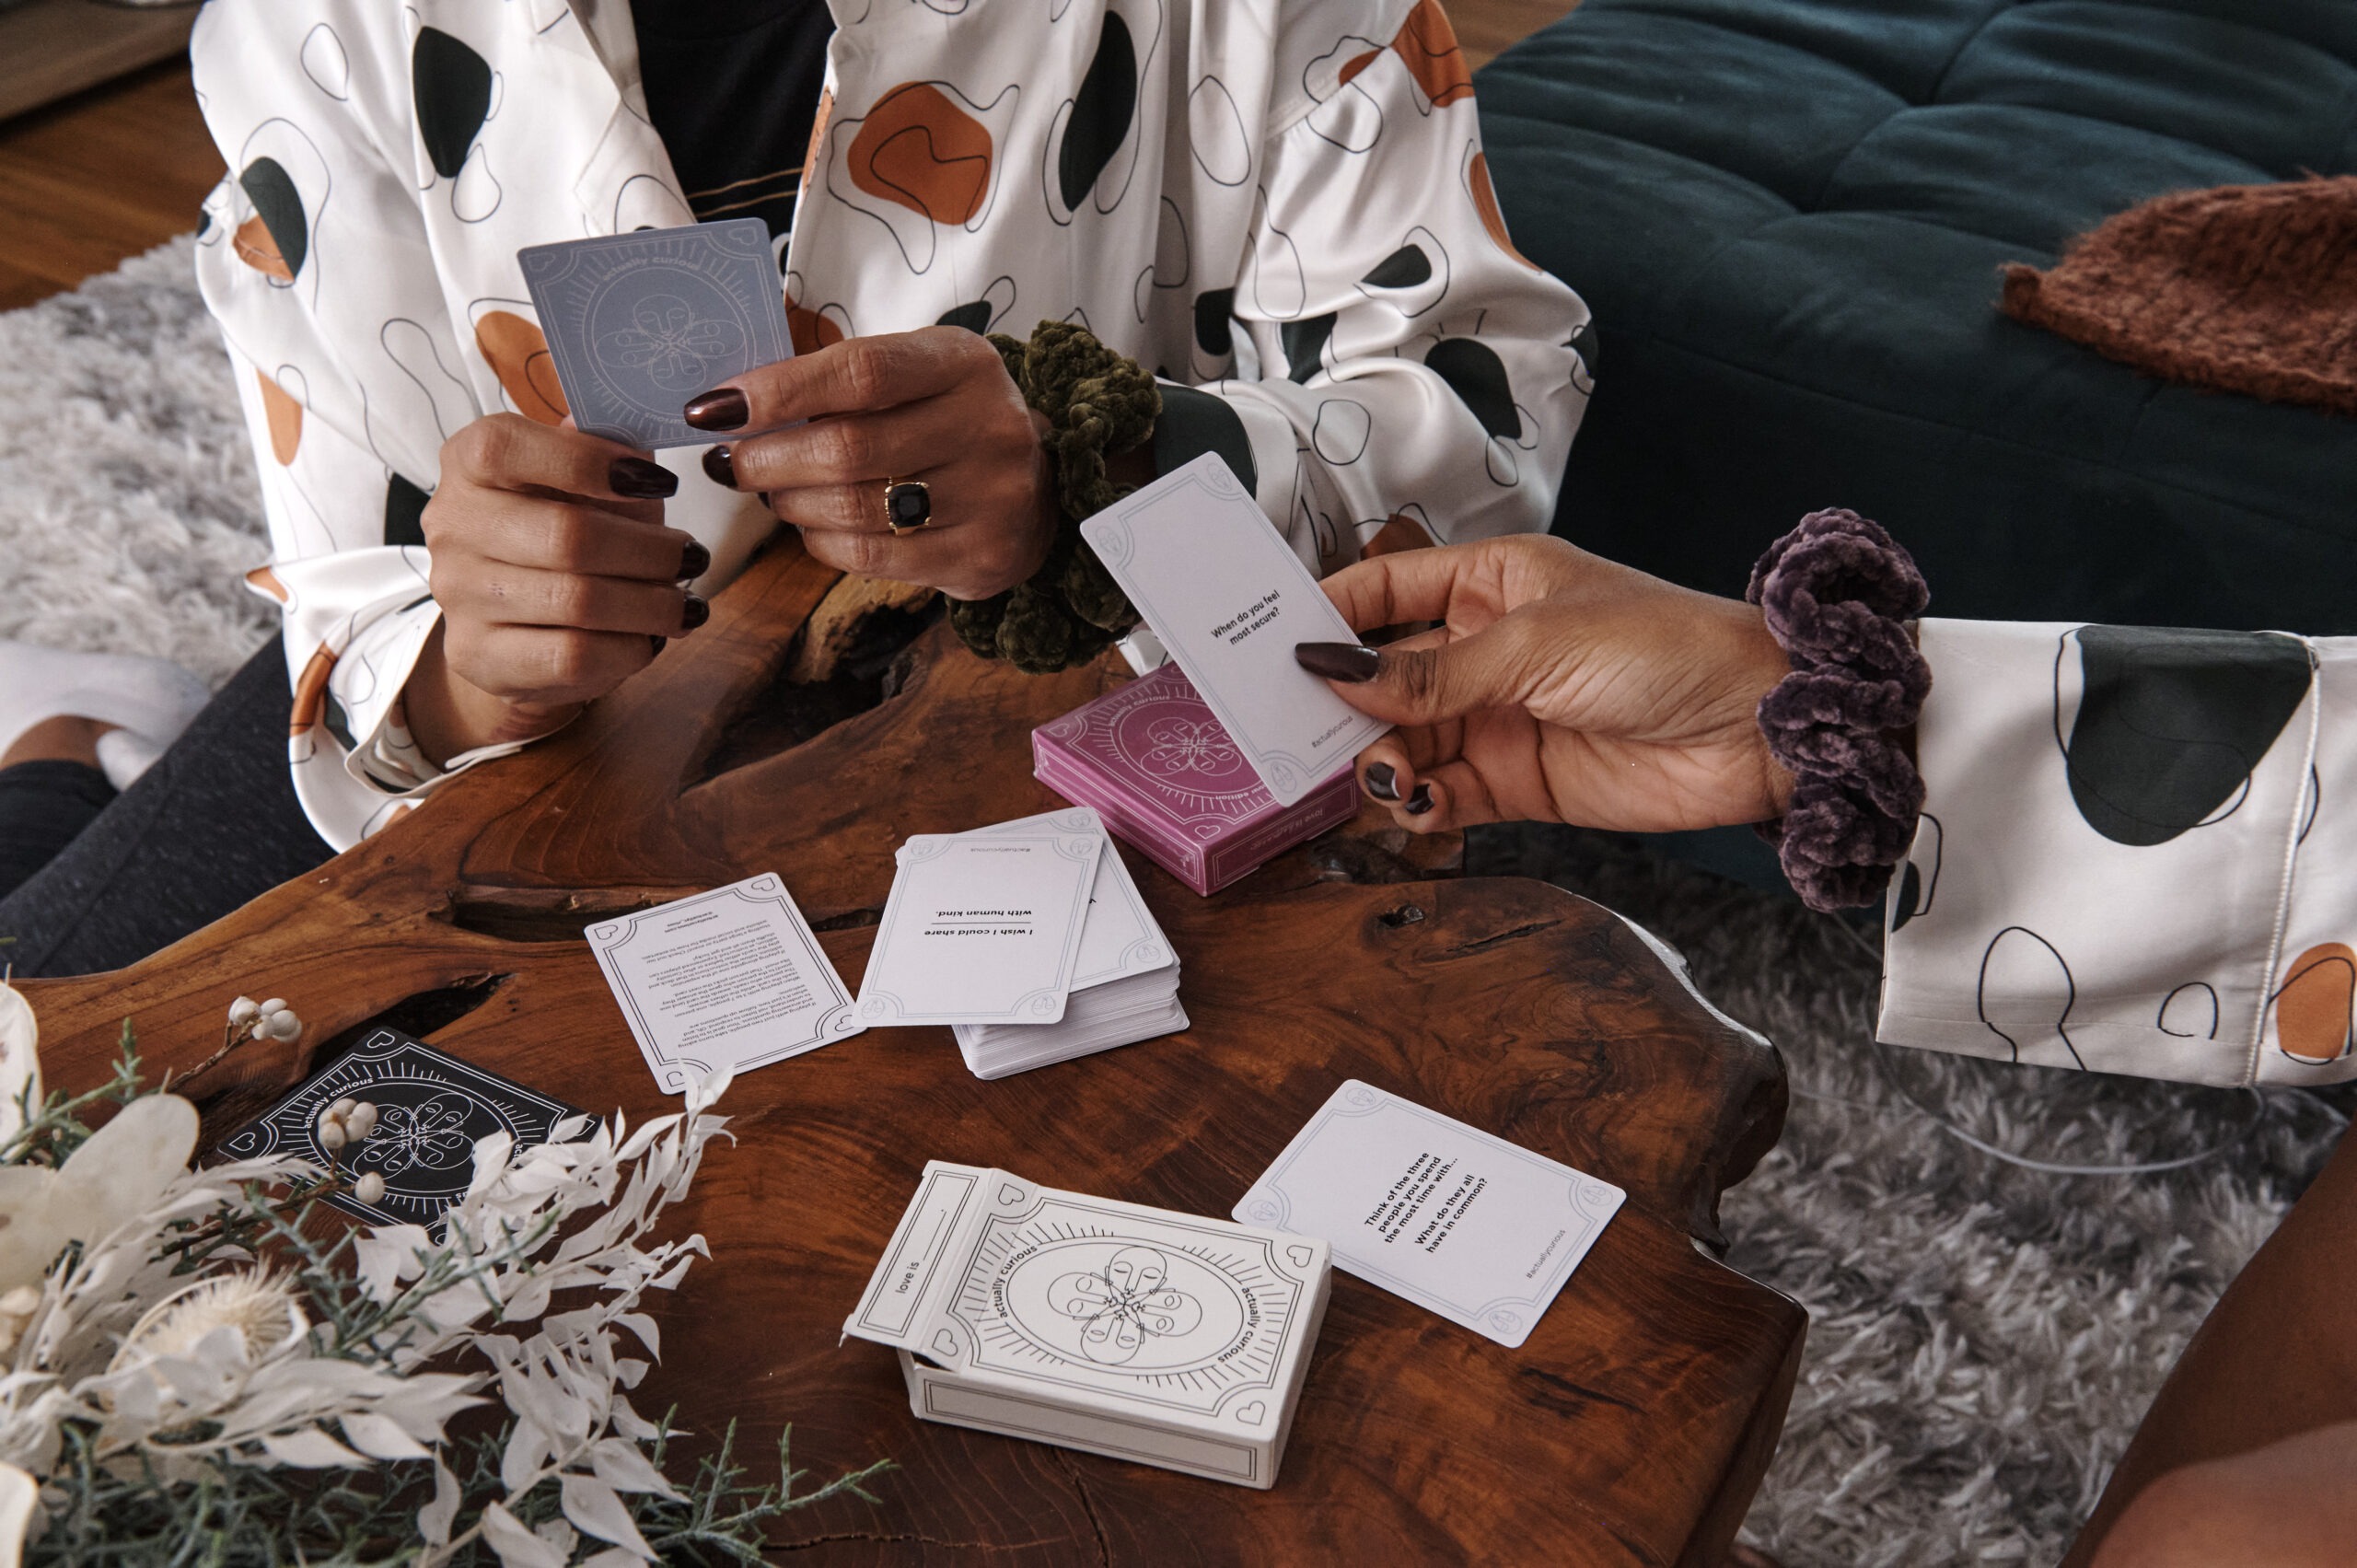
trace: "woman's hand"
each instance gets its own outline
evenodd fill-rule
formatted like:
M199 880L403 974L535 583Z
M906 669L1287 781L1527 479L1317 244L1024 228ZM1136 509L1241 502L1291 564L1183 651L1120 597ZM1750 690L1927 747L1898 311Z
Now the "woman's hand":
M1454 547L1410 551L1364 560L1325 579L1325 590L1354 630L1434 620L1444 626L1376 651L1346 644L1301 644L1295 656L1355 707L1401 726L1357 760L1362 787L1411 830L1428 832L1493 820L1537 819L1635 831L1662 831L1764 820L1782 814L1793 780L1770 756L1754 714L1759 700L1791 668L1754 606L1680 589L1549 537L1515 536Z
M432 555L431 587L443 617L403 691L411 729L422 749L437 762L475 747L544 735L651 661L660 640L692 630L709 617L708 607L679 585L707 569L710 555L691 535L663 527L661 499L676 491L677 478L644 454L610 441L502 412L476 420L442 447L440 482L423 515L423 529Z
M987 598L1027 579L1044 561L1058 518L1038 423L987 339L960 328L937 328L849 340L747 373L688 401L686 423L716 435L744 429L772 431L714 448L704 461L714 481L762 495L776 517L801 528L806 548L816 559L846 571L934 587L963 600ZM888 481L922 481L929 487L932 522L897 536L888 527L884 502Z

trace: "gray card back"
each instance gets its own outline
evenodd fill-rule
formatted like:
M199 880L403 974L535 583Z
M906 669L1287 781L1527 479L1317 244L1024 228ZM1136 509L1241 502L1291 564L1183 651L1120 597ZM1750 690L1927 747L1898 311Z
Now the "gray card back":
M686 425L679 413L688 398L744 372L792 354L782 286L765 222L746 218L528 247L517 252L559 377L578 429L646 449L705 443L713 436Z

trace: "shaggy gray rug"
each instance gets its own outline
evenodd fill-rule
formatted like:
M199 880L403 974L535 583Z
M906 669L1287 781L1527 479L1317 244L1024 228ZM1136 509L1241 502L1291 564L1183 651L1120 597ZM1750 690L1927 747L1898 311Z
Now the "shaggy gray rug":
M1476 871L1539 875L1625 912L1686 953L1704 993L1781 1044L1796 1092L1783 1143L1724 1204L1734 1265L1803 1302L1813 1322L1786 1436L1746 1533L1793 1568L2053 1562L2064 1548L2171 1363L2219 1293L2319 1166L2341 1121L2317 1097L2270 1096L2248 1133L2249 1097L1896 1051L1882 1065L1867 1039L1875 964L1855 933L1782 901L1652 858L1626 841L1551 829L1477 833L1469 856ZM249 453L226 362L192 285L185 238L62 296L0 319L0 637L172 656L218 681L267 636L271 613L238 582L265 553ZM2225 1153L2189 1170L2142 1177L2054 1177L2007 1167L1939 1131L1893 1083L1987 1141L2062 1165L2158 1161L2231 1139Z

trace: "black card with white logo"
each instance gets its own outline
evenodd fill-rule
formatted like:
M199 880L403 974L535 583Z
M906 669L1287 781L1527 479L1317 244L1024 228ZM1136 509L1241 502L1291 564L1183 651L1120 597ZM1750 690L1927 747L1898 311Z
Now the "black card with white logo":
M327 1201L360 1219L376 1223L432 1225L466 1194L472 1179L474 1144L481 1138L505 1131L521 1146L548 1143L560 1121L582 1114L571 1106L447 1054L393 1029L377 1028L346 1054L216 1148L217 1157L239 1160L293 1154L327 1168L332 1160L318 1139L319 1111L342 1098L366 1101L377 1107L377 1121L368 1138L338 1150L333 1159L352 1179L373 1171L383 1178L387 1190L381 1202L368 1206L340 1191Z

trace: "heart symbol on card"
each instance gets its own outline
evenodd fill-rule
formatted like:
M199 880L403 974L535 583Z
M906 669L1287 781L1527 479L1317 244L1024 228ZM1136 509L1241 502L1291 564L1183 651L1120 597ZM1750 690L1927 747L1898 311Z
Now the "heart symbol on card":
M1257 1425L1264 1423L1267 1416L1267 1406L1263 1400L1255 1400L1236 1411L1238 1421L1245 1424Z
M1010 1184L1001 1186L998 1201L1004 1206L1009 1206L1021 1202L1023 1196L1021 1190Z
M935 1353L946 1359L954 1359L958 1352L958 1343L955 1336L946 1328L937 1331L933 1342L933 1349Z
M1313 1249L1304 1246L1295 1246L1287 1248L1287 1256L1296 1268L1305 1269L1309 1267L1314 1256Z
M1283 1212L1276 1203L1265 1198L1253 1202L1247 1211L1252 1220L1260 1224L1271 1224L1281 1217Z

